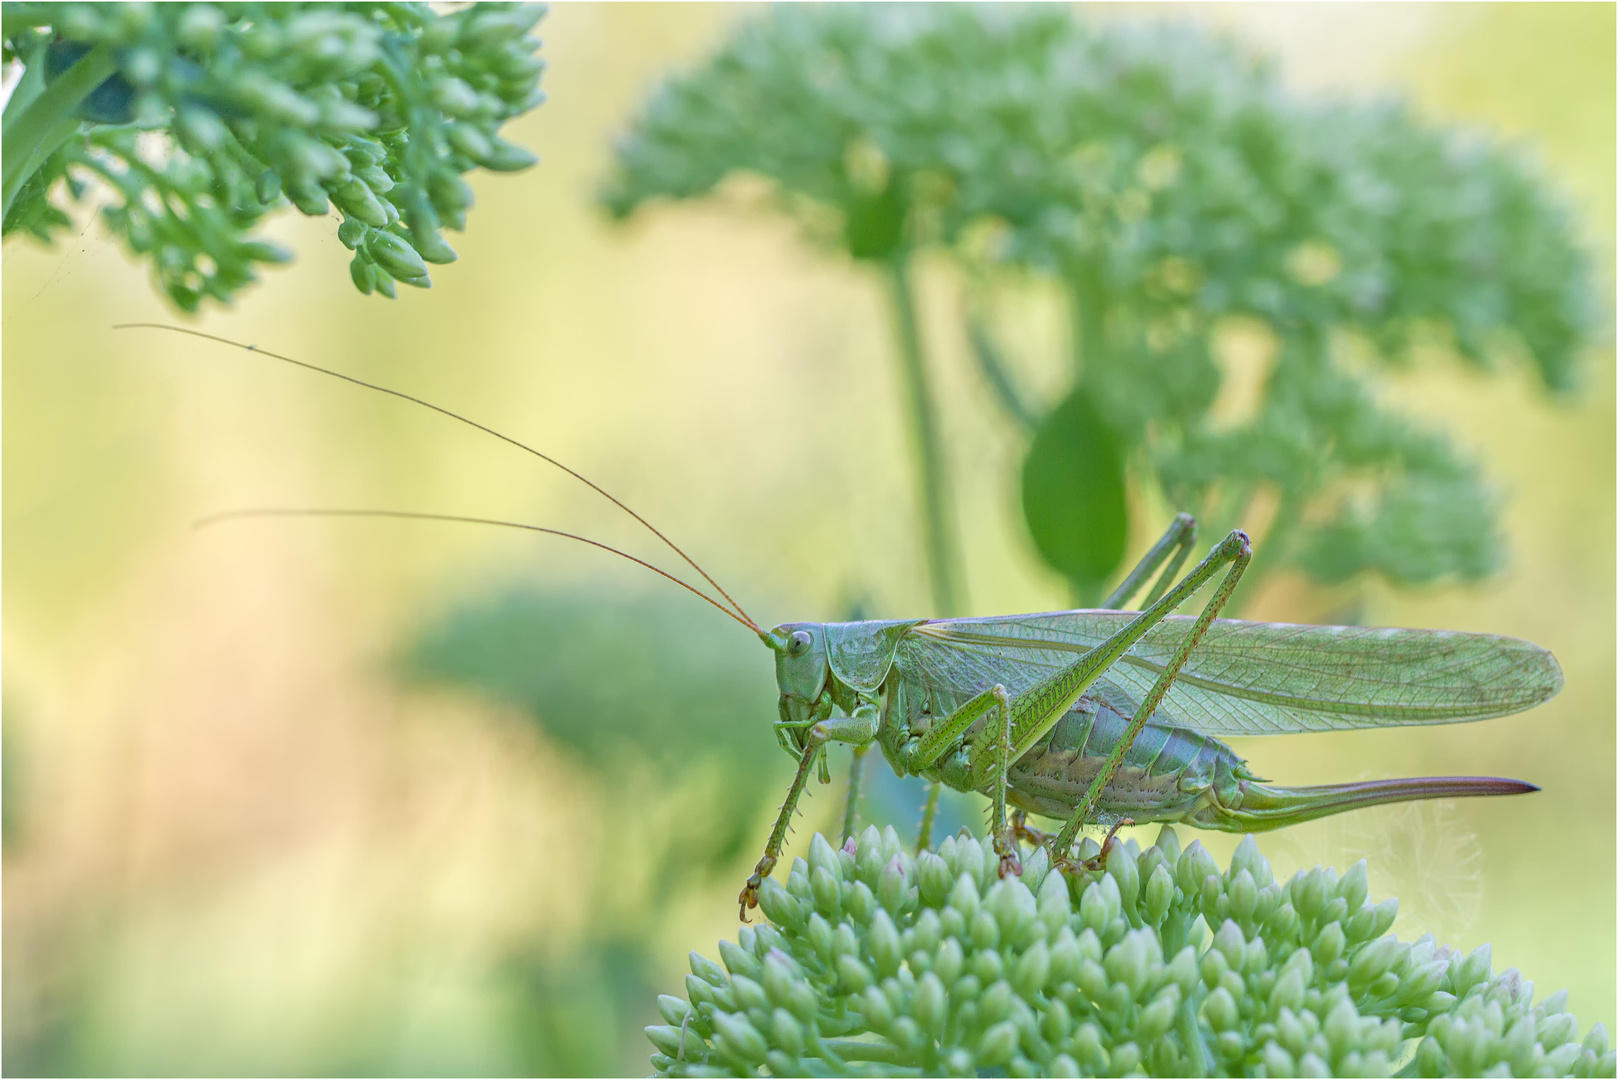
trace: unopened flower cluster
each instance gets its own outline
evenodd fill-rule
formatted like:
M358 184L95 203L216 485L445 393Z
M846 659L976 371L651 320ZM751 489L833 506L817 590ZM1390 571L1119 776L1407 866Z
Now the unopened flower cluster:
M1387 1076L1399 1069L1421 1076L1614 1076L1615 1055L1600 1023L1581 1040L1564 991L1532 1005L1533 987L1514 969L1494 975L1487 944L1466 956L1424 938L1407 944L1388 934L1398 902L1371 903L1363 861L1343 876L1321 867L1278 883L1251 836L1244 839L1225 871L1196 841L1183 851L1171 828L1144 852L1132 840L1111 849L1104 870L1067 877L1035 851L1020 876L999 880L993 847L964 834L912 858L894 832L870 829L839 851L816 834L807 860L796 859L785 884L767 879L760 902L771 923L742 929L736 942L720 942L721 967L693 952L685 996L658 999L666 1024L647 1028L657 1075L902 1075L1123 1076Z
M707 64L663 84L621 142L602 199L620 217L659 200L766 192L819 242L871 263L897 262L923 247L945 253L968 274L973 351L1008 415L1029 426L1048 411L999 358L989 323L997 283L1019 288L1031 272L1057 282L1095 352L1077 358L1084 389L1121 443L1115 457L1147 467L1172 505L1208 505L1214 491L1277 490L1291 537L1267 559L1292 559L1316 580L1335 583L1369 570L1403 585L1486 578L1503 558L1493 497L1479 469L1440 437L1389 411L1358 372L1360 358L1412 364L1444 344L1479 368L1524 360L1550 389L1571 389L1590 339L1602 322L1588 260L1567 207L1524 154L1472 133L1435 128L1399 102L1318 102L1287 95L1274 66L1207 32L1163 22L1088 21L1066 5L782 5L745 22ZM1212 418L1222 379L1214 341L1222 319L1261 320L1275 336L1275 352L1251 420L1236 425ZM1040 548L1046 553L1075 545L1066 535ZM1357 363L1334 361L1347 348Z
M114 193L103 217L132 251L151 260L159 286L180 308L193 311L204 298L224 301L255 277L255 264L287 261L285 250L248 234L262 216L288 200L306 215L342 214L339 237L354 253L351 275L359 290L394 296L394 283L430 286L427 264L455 260L440 228L462 229L473 197L462 175L477 167L506 172L534 164L534 155L498 136L503 123L541 103L539 42L529 33L543 13L543 5L483 4L443 13L424 3L370 4L6 4L6 60L27 67L7 109L6 234L21 229L48 240L70 223L58 200L83 198L99 185ZM80 64L95 72L83 94L51 93ZM35 138L13 155L13 122L30 114Z

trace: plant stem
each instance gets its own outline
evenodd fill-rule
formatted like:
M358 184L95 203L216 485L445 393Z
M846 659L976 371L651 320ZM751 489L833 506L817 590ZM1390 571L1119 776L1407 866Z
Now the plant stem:
M960 610L958 548L954 533L945 460L940 441L936 413L927 377L909 276L908 254L901 251L887 262L888 282L899 338L901 366L921 489L925 544L934 606L939 616L957 615Z
M1096 375L1105 360L1105 294L1099 275L1091 268L1082 263L1075 263L1068 266L1070 337L1075 388L1089 384L1094 385ZM1104 595L1104 581L1085 582L1069 578L1072 601L1077 608L1098 607Z
M0 193L3 197L0 220L6 216L23 185L49 156L78 129L77 110L86 97L116 71L117 59L111 45L103 44L93 48L56 79L46 84L42 92L6 125L0 145Z
M1082 385L1088 376L1092 377L1104 361L1105 353L1104 327L1106 302L1105 291L1099 276L1093 269L1082 264L1073 264L1068 269L1068 278L1071 286L1069 310L1071 331L1070 335L1075 386Z

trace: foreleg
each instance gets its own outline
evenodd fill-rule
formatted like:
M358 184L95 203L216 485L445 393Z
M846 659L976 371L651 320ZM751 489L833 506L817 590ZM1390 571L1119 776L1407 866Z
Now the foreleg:
M738 896L741 921L747 921L747 911L758 904L758 893L764 878L770 874L779 859L792 818L807 782L811 768L827 742L835 741L866 745L874 739L878 731L879 717L875 707L861 706L852 717L829 718L813 724L806 732L802 757L791 787L779 814L764 853Z

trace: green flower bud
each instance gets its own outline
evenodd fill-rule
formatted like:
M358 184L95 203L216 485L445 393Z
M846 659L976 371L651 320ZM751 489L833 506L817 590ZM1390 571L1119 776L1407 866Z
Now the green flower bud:
M1362 859L1357 861L1339 883L1338 894L1345 902L1346 911L1357 912L1365 902L1369 892L1367 862Z
M683 1023L692 1012L691 1007L687 1002L673 995L662 994L658 998L658 1005L660 1013L668 1024L677 1026Z
M1077 981L1080 988L1091 1001L1098 1003L1105 999L1110 985L1105 968L1099 962L1089 959L1081 960Z
M737 944L726 940L721 940L718 946L724 966L732 976L741 975L755 979L761 974L761 966L757 958Z
M1021 881L1014 877L993 883L985 900L985 908L994 918L998 928L999 940L1011 943L1018 941L1024 929L1037 918L1037 904L1032 893Z
M211 4L198 3L189 5L185 8L175 26L175 34L178 42L191 51L205 54L212 53L225 32L227 22L224 13L217 7Z
M1333 922L1324 927L1316 937L1312 951L1318 964L1326 965L1342 956L1346 945L1346 937L1340 924Z
M259 174L255 182L255 194L259 202L267 204L273 202L281 193L282 184L280 175L274 169L269 169Z
M1283 901L1266 920L1266 926L1273 936L1282 939L1291 937L1298 925L1299 921L1295 910L1290 902Z
M816 866L811 872L810 879L816 910L830 920L839 920L842 915L842 891L840 883L824 866Z
M959 912L965 921L970 924L978 912L980 901L976 880L969 872L963 871L956 882L949 899L950 906Z
M766 917L772 922L793 930L801 929L805 919L804 911L796 899L772 877L766 877L761 886L759 897L759 905Z
M1255 837L1251 834L1246 834L1239 843L1232 857L1228 881L1233 881L1236 875L1245 870L1252 876L1256 888L1262 888L1274 881L1269 864L1260 851Z
M879 876L876 889L877 900L886 911L897 916L908 907L910 889L902 863L897 856L889 860Z
M1268 948L1263 938L1255 936L1244 948L1243 952L1242 971L1248 975L1257 975L1266 970L1269 966Z
M530 30L544 13L543 5L519 5L510 9L472 9L459 29L459 42L464 49L474 53L486 53L505 43L519 39Z
M1142 912L1145 921L1155 927L1161 924L1175 898L1175 889L1173 878L1165 864L1159 864L1152 871L1147 881L1143 895Z
M858 879L874 887L887 860L883 856L881 834L874 825L869 825L862 833L859 839L855 856L855 872Z
M1333 1075L1329 1065L1321 1056L1312 1052L1304 1054L1298 1063L1298 1072L1301 1077L1329 1077Z
M859 956L860 948L858 937L854 927L846 922L839 925L834 934L834 952L839 955Z
M1261 1060L1265 1067L1266 1075L1273 1077L1282 1077L1299 1075L1297 1068L1291 1055L1273 1040L1265 1044L1261 1052Z
M644 1028L645 1035L659 1051L671 1057L681 1056L683 1042L682 1029L678 1026L669 1026L655 1025ZM686 1056L691 1057L698 1056L688 1052Z
M1136 1025L1135 1036L1141 1044L1148 1045L1167 1032L1174 1023L1180 1004L1180 993L1176 984L1170 983L1140 1012Z
M1402 976L1396 998L1401 1004L1412 1005L1428 997L1441 984L1448 962L1444 960L1434 960L1425 964L1408 968Z
M1040 1019L1040 1033L1047 1043L1058 1046L1065 1043L1072 1028L1072 1020L1070 1011L1064 1001L1058 997L1053 997L1046 1002L1045 1009Z
M737 1014L715 1013L713 1023L716 1033L715 1048L720 1054L745 1067L752 1067L763 1062L767 1052L767 1046L763 1038L745 1016Z
M985 1031L978 1048L977 1062L981 1066L991 1067L1004 1064L1010 1059L1018 1044L1018 1033L1015 1025L1006 1020L991 1026Z
M1081 896L1079 918L1082 926L1093 930L1099 935L1104 934L1113 920L1119 917L1121 909L1121 896L1116 877L1106 874L1095 884L1086 889Z
M1581 1056L1581 1048L1576 1044L1563 1044L1545 1055L1546 1064L1553 1074L1565 1075L1571 1073ZM1603 1075L1610 1075L1610 1065L1602 1062ZM1597 1075L1594 1071L1589 1075Z
M361 222L352 218L346 218L339 226L337 233L339 239L349 250L355 250L361 245L368 231L367 227Z
M921 1029L929 1038L936 1039L942 1036L949 1013L945 982L935 972L928 972L919 979L912 1001L912 1010Z
M1578 1021L1571 1013L1561 1012L1549 1016L1539 1025L1537 1036L1539 1042L1548 1050L1553 1049L1565 1043L1577 1040Z
M811 949L823 960L830 960L834 953L835 938L831 925L819 912L811 911L805 923L804 936Z
M977 950L993 950L1000 944L999 924L990 911L983 910L973 917L970 924L971 943Z
M1203 955L1199 964L1199 973L1204 983L1211 988L1218 985L1224 976L1229 972L1230 968L1225 952L1216 947L1210 949Z
M1289 967L1276 981L1269 998L1269 1007L1272 1015L1279 1015L1281 1009L1286 1008L1295 1012L1302 1008L1306 986L1302 971L1296 967Z
M1176 879L1181 889L1188 895L1195 896L1200 894L1203 882L1208 876L1219 876L1220 872L1217 861L1203 847L1198 840L1194 840L1184 851L1180 857L1176 866Z
M731 985L739 1009L751 1014L766 1014L771 1007L771 1003L761 984L748 976L733 973Z
M902 958L900 938L892 920L885 909L878 908L870 922L868 937L872 960L880 977L892 976L897 970Z
M870 925L874 914L878 909L874 894L864 881L855 881L848 890L847 907L850 915L861 926Z
M1022 997L1029 998L1044 990L1050 975L1051 967L1050 952L1043 941L1039 941L1027 950L1012 968L1011 977L1012 984Z
M354 175L357 180L363 183L375 193L379 195L392 191L396 185L393 179L386 170L378 165L364 165L354 169Z
M458 122L446 126L445 136L452 150L480 164L491 155L492 146L488 137L474 125L466 122Z
M1388 936L1380 938L1360 949L1351 962L1347 978L1351 986L1362 986L1373 982L1381 977L1402 955L1405 950L1395 938Z
M402 238L390 232L374 231L366 239L365 248L368 255L383 269L396 278L407 283L428 277L426 266L418 253Z
M892 1026L893 1012L888 1000L878 987L870 986L861 997L863 1019L868 1027L877 1032L885 1032Z
M1111 1075L1110 1056L1103 1039L1101 1029L1093 1021L1086 1021L1079 1026L1074 1043L1074 1056L1084 1069L1096 1075Z
M922 902L931 908L940 907L946 902L954 885L954 881L946 863L941 857L931 852L923 851L916 858L917 884Z
M393 278L380 268L373 265L372 269L375 282L376 291L390 299L395 298L396 294Z
M944 940L939 947L931 970L948 988L960 977L965 965L964 951L958 940L952 937Z
M993 1024L1009 1017L1013 1011L1013 1003L1016 999L1013 989L1007 981L1001 979L989 984L979 1001L980 1013L985 1024Z
M991 947L975 951L971 961L971 971L981 984L991 984L1001 979L1005 973L1004 961L999 953Z
M1598 1057L1605 1057L1611 1050L1608 1033L1603 1023L1598 1022L1593 1025L1582 1045Z
M1242 966L1247 939L1239 925L1227 919L1221 926L1214 939L1212 947L1220 952L1229 968L1239 970Z
M1130 853L1125 844L1117 844L1109 851L1106 866L1106 874L1116 881L1120 900L1120 909L1133 921L1136 914L1141 882L1138 871L1137 856Z
M1049 932L1054 934L1067 924L1072 914L1072 905L1068 884L1061 873L1047 873L1039 887L1037 897L1037 915L1045 924Z
M689 964L692 974L712 986L721 987L729 985L729 980L724 970L718 965L692 950L688 955Z
M1467 956L1459 965L1451 965L1451 980L1454 993L1464 997L1470 989L1488 979L1491 971L1492 952L1490 944L1484 943Z
M1157 940L1147 929L1126 934L1121 942L1109 949L1104 959L1104 967L1111 981L1124 983L1129 989L1131 997L1138 999L1144 989L1151 974L1154 958L1152 954ZM1156 958L1160 964L1160 956Z
M1141 1057L1139 1047L1135 1042L1131 1041L1120 1044L1113 1049L1112 1056L1112 1067L1118 1071L1120 1075L1133 1075L1139 1068Z
M1254 914L1257 908L1258 889L1253 876L1248 869L1243 868L1229 881L1226 891L1230 901L1230 912L1232 917L1242 925L1251 926Z
M329 204L326 192L316 182L300 179L289 184L286 191L288 197L299 211L307 216L323 216L328 213Z
M349 266L352 282L361 293L367 295L371 294L376 287L376 278L373 266L363 254L357 254L350 262Z
M1236 1000L1223 986L1219 986L1202 1001L1202 1014L1214 1031L1227 1031L1236 1026L1241 1017L1236 1006Z
M924 908L916 918L914 927L904 935L906 951L921 950L931 955L937 948L943 936L941 921L936 911L930 908Z
M1306 920L1319 921L1323 915L1328 895L1335 893L1335 882L1328 881L1324 868L1318 867L1311 871L1300 873L1300 877L1294 879L1291 890L1291 900L1300 917Z
M848 991L854 993L862 992L873 984L874 978L869 968L854 956L845 954L837 957L836 968L840 984Z
M1332 1007L1323 1024L1323 1031L1331 1048L1334 1057L1339 1057L1346 1053L1357 1041L1360 1024L1359 1016L1352 1003L1345 998Z
M772 949L766 955L763 962L760 982L771 1003L777 1006L784 1006L789 1000L794 983L800 981L802 977L786 954L778 949Z

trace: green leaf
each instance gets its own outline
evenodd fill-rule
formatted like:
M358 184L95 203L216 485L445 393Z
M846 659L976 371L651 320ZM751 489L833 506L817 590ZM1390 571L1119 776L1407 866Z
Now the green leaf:
M1060 404L1039 426L1022 470L1022 497L1024 516L1041 558L1076 583L1081 590L1099 587L1122 564L1128 528L1125 492L1125 446L1120 436L1105 420L1088 390L1081 387Z

